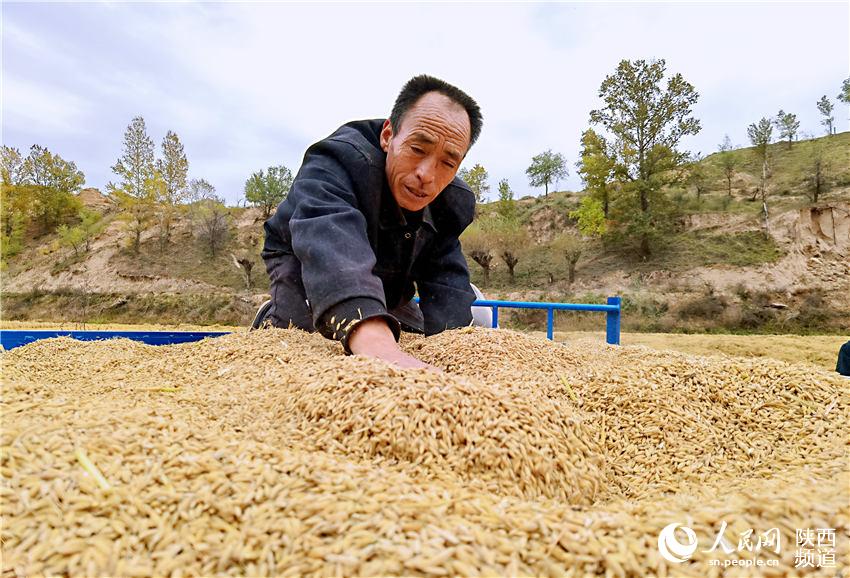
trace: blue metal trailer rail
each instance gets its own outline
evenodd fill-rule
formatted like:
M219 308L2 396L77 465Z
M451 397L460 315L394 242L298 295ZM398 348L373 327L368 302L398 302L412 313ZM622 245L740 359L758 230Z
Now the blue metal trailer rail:
M42 339L65 336L84 341L101 340L115 338L125 338L153 345L163 345L190 342L225 335L230 332L199 332L113 331L55 330L0 330L0 343L3 349L9 350ZM585 304L479 300L475 301L472 305L492 308L493 327L498 327L498 312L500 308L541 309L547 311L547 339L553 339L554 323L554 311L559 310L596 311L606 313L606 343L619 344L620 332L621 301L619 297L609 297L607 304Z
M472 305L492 308L493 327L498 327L498 308L544 309L547 313L547 338L552 340L554 331L554 311L559 310L592 311L606 312L606 343L618 345L620 341L621 297L609 297L606 304L588 304L533 302L482 300L476 300Z
M124 338L142 342L151 345L164 345L198 341L210 337L217 337L228 334L230 332L170 332L148 331L99 331L77 330L0 330L0 345L7 350L43 339L66 336L83 341L93 341L117 338Z

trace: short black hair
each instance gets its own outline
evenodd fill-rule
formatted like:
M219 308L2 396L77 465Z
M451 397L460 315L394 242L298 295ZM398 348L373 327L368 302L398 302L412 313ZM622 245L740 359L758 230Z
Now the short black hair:
M402 119L408 110L425 94L431 92L437 92L444 95L465 109L468 115L470 123L470 148L476 141L482 129L483 119L481 111L475 100L458 88L438 78L423 74L413 77L404 85L395 102L389 119L394 133L399 132Z

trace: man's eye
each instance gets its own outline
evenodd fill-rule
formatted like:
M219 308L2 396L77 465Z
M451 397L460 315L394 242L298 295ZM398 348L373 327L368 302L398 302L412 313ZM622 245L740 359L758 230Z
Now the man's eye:
M416 146L412 146L411 149L414 153L419 154L423 154L424 152L425 151L421 148Z
M449 161L444 161L443 165L444 164L447 167L451 169L453 169L457 166L455 164Z

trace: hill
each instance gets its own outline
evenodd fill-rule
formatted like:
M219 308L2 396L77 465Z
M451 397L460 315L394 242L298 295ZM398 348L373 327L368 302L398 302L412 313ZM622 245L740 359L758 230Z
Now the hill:
M698 195L693 186L667 192L678 210L677 226L648 261L598 242L587 247L577 265L576 280L570 284L563 260L546 246L556 233L574 227L568 213L577 206L583 193L564 191L517 201L518 218L535 242L516 266L516 278L511 282L505 266L496 263L487 292L490 297L561 301L602 301L607 294L624 296L625 328L647 331L745 331L822 333L850 331L850 264L850 132L808 141L770 144L772 173L769 190L770 236L764 236L759 215L762 204L751 199L761 170L751 149L733 150L737 163L729 192L719 153L699 161L707 177ZM255 208L227 208L228 237L222 249L212 256L189 209L177 217L170 245L161 248L154 227L143 233L139 253L133 253L119 212L109 198L90 188L78 196L84 205L102 214L104 228L81 255L59 245L55 233L28 239L23 250L4 265L2 318L84 322L247 323L269 286L259 254L262 237L262 214ZM816 157L820 157L829 190L813 203L810 178ZM543 315L533 312L506 312L502 322L522 327L540 327ZM598 318L559 313L558 324L562 330L598 327ZM245 271L234 264L233 255L247 256L252 266L251 287L246 286ZM482 285L481 268L470 260L473 282ZM480 216L497 210L497 202L479 206Z

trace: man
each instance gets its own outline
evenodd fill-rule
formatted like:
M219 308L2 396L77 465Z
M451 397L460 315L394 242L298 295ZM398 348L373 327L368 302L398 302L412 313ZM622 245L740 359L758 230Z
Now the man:
M347 352L378 358L406 368L430 367L402 350L397 343L401 329L432 335L448 329L466 326L472 322L471 305L475 298L458 238L473 219L475 199L470 189L456 174L465 155L482 130L482 115L476 102L457 87L423 74L408 81L398 96L389 119L350 122L308 149L288 196L265 225L265 243L262 253L271 282L271 302L260 309L253 327L267 322L276 327L296 327L340 341ZM421 300L418 306L412 299L417 288Z

